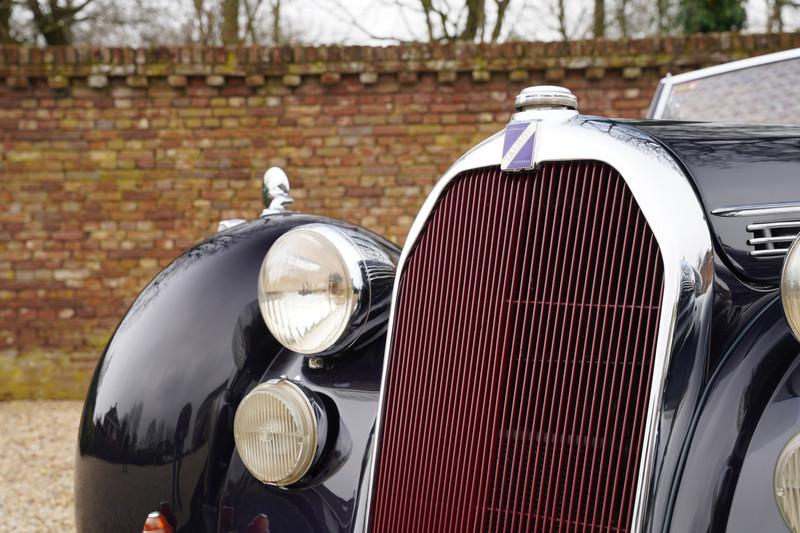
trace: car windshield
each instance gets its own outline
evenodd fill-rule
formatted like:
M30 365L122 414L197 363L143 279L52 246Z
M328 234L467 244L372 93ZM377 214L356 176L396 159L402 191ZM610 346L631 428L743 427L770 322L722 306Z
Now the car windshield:
M736 62L665 79L653 103L650 118L723 122L800 124L800 57L795 57L752 65L752 62Z

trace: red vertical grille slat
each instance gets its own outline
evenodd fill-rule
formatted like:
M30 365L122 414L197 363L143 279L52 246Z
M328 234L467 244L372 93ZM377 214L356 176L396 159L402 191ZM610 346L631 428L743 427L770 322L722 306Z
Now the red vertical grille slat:
M594 161L544 163L531 173L506 174L493 167L463 173L445 190L405 263L398 290L372 508L373 532L435 531L630 532L643 443L663 290L663 266L657 243L623 178L612 168Z

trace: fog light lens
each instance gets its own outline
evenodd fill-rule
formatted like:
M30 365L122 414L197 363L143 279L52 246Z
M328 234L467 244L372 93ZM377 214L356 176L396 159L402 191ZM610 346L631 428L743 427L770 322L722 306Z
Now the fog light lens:
M296 482L307 473L313 462L317 446L317 419L309 398L296 384L286 380L265 382L252 390L241 402L236 412L234 422L234 435L237 449L244 464L252 475L264 483L285 486Z
M800 533L800 494L800 434L796 434L786 445L780 455L776 466L774 483L776 499L779 508L784 520L789 528L795 533Z
M784 262L781 279L781 297L784 310L789 326L796 337L800 339L800 248L800 238L794 240L788 251Z

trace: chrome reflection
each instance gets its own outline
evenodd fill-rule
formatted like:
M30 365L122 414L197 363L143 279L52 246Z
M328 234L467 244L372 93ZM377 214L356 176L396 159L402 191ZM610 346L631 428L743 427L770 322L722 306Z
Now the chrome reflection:
M261 216L280 213L286 211L287 206L295 201L289 194L290 190L290 186L288 178L285 172L280 167L271 167L265 173L263 177L262 192L262 197L265 208L262 212Z

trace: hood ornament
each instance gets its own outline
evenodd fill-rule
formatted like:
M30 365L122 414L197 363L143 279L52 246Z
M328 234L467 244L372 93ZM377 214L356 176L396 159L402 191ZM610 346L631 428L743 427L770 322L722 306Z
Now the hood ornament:
M577 99L567 88L545 85L528 87L522 90L515 100L516 113L512 117L504 132L504 141L500 169L506 172L520 172L534 169L537 163L537 147L542 128L546 128L546 122L569 120L577 114Z
M282 213L287 211L286 206L294 202L293 198L289 195L290 187L288 178L285 172L279 167L271 167L265 173L263 177L262 188L262 197L265 208L261 213L262 217L268 215ZM219 222L217 228L217 232L221 232L239 225L247 221L243 219L226 219Z
M271 167L265 173L263 177L262 196L265 208L262 212L260 216L285 212L288 205L293 203L294 199L289 195L290 189L289 181L285 172L280 167Z

